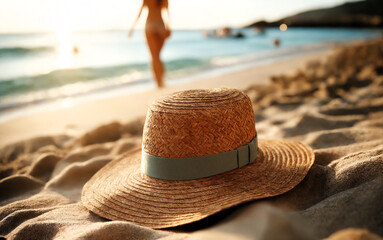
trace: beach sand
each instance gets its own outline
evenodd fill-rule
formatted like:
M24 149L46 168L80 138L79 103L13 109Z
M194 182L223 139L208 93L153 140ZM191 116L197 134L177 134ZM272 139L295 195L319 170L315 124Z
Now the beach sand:
M279 62L169 88L79 104L71 108L38 113L0 124L1 141L0 158L0 236L10 239L321 239L382 239L383 231L383 38ZM143 122L147 107L157 96L188 88L235 87L247 93L253 101L257 128L259 138L299 140L311 146L315 152L315 163L304 180L294 189L280 196L250 202L224 211L195 223L173 229L153 230L126 222L106 220L88 211L81 203L80 198L82 187L93 174L117 156L140 147Z

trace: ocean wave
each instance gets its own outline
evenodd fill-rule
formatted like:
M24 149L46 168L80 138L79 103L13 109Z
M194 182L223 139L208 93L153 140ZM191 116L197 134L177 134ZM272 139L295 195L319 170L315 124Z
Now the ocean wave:
M35 54L42 53L51 52L55 50L55 48L53 47L35 47L31 48L23 47L9 47L5 48L0 48L0 57L19 56L31 54Z
M9 79L0 79L0 98L6 96L26 93L41 90L54 88L76 83L81 82L89 82L102 79L106 81L111 78L114 78L126 75L134 75L144 73L149 73L150 69L148 63L136 63L132 64L128 64L100 67L88 67L73 69L68 69L56 70L49 73L32 76L25 76ZM189 58L172 60L165 63L165 68L169 74L183 72L191 69L209 65L209 60L205 60Z

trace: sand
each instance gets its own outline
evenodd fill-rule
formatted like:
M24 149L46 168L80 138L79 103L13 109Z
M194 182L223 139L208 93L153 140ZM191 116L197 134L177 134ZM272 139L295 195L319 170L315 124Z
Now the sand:
M2 142L5 146L0 149L1 170L0 175L0 237L11 239L325 239L382 239L383 232L383 39L329 51L242 71L183 86L175 86L168 89L81 104L69 109L40 113L1 124ZM234 87L244 90L253 101L257 128L259 138L299 140L311 146L315 152L315 163L304 180L294 189L280 196L249 202L222 212L195 223L171 229L155 230L138 226L128 222L106 220L90 212L81 204L80 197L82 187L89 178L107 163L123 153L140 147L143 121L142 115L147 110L141 108L158 96L174 90L194 87L215 87L220 86ZM77 128L76 135L68 135L68 124ZM98 112L104 105L107 115ZM253 84L263 78L263 84ZM39 130L32 130L22 130L35 127Z

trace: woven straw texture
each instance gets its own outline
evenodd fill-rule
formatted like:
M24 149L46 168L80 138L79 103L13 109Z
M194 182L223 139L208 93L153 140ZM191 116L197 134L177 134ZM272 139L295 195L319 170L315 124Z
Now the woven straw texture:
M152 228L163 228L181 225L199 220L227 208L252 200L279 195L288 191L297 185L306 175L314 161L314 153L307 145L297 142L274 140L258 140L258 157L254 163L235 170L210 177L200 179L183 181L170 181L151 178L140 172L140 164L141 150L128 153L109 163L91 178L83 188L82 197L83 204L90 210L103 217L114 220L124 220ZM150 154L165 157L177 158L198 156L232 150L247 143L256 135L253 112L250 101L246 95L237 90L229 89L216 89L214 90L196 90L177 93L157 101L149 109L144 130L143 149Z
M153 103L148 111L144 128L143 143L143 149L148 153L155 156L171 158L183 158L207 155L233 150L250 142L255 136L255 121L251 101L248 96L237 90L233 89L214 89L210 90L194 90L179 92L158 100Z

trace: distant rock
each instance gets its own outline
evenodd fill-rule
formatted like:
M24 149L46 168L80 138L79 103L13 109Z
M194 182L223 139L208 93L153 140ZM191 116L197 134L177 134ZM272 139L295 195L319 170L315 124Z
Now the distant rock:
M246 26L244 27L276 27L283 23L287 24L290 27L369 27L376 28L383 27L383 0L366 0L364 1L348 2L335 7L307 11L293 15L293 16L286 17L274 22L259 21Z

